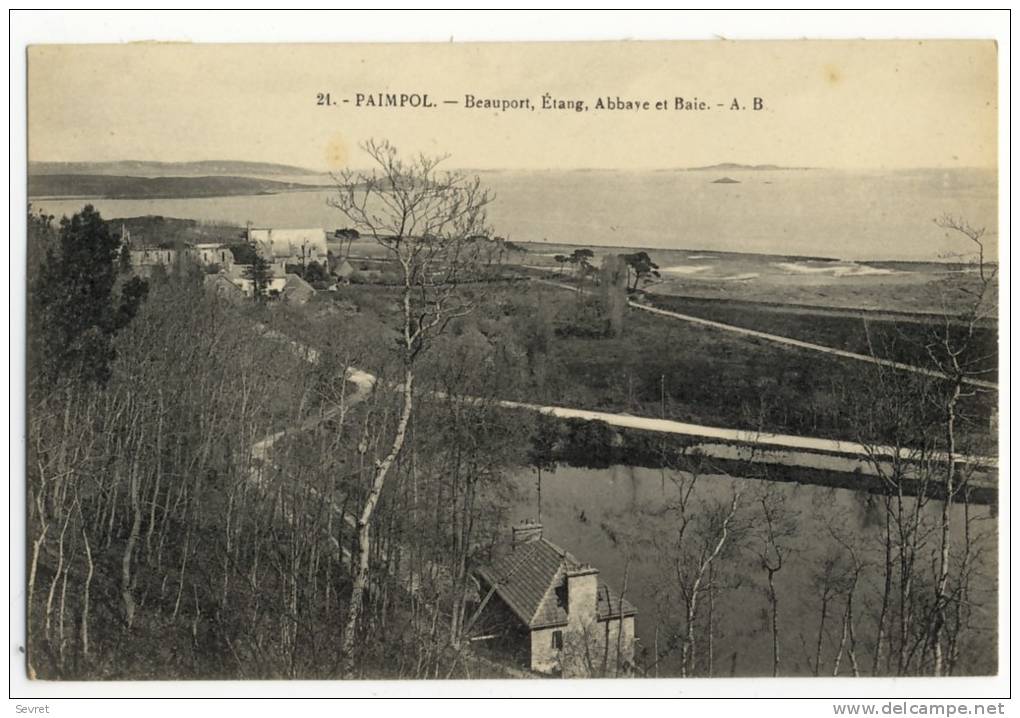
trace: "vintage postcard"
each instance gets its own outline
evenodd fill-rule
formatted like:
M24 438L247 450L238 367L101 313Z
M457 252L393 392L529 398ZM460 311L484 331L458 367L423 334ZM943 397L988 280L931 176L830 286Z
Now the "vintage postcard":
M895 40L378 44L36 44L27 49L27 420L24 671L35 680L263 680L997 676L999 636L998 49L994 40Z

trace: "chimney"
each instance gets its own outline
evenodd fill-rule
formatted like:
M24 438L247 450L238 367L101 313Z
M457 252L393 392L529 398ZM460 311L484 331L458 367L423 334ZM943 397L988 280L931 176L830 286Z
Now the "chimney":
M584 627L592 624L597 620L597 611L598 569L594 568L589 565L576 565L568 568L566 572L567 610L569 624L573 626Z
M523 544L541 539L542 535L542 524L530 520L526 520L515 526L512 527L512 545L514 549Z

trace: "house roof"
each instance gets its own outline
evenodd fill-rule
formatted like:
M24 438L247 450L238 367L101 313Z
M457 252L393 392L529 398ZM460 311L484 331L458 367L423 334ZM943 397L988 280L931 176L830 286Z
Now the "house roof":
M234 290L240 293L244 294L244 288L231 278L222 273L218 273L211 275L205 275L203 281L206 286L219 285L224 288Z
M568 623L563 590L567 572L586 568L576 557L544 538L519 545L513 552L478 571L481 578L491 586L495 586L495 592L519 619L531 629L564 625ZM638 612L633 605L621 598L599 578L597 597L598 620L634 615Z
M315 294L315 289L309 283L297 274L287 273L285 276L286 280L286 284L283 290L285 294L290 294L295 292L299 292L307 294Z

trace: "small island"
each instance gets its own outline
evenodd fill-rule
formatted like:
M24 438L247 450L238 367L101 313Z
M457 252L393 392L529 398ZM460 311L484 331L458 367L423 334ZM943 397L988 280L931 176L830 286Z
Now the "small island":
M714 180L712 183L717 184L736 184L740 183L740 181L727 176Z

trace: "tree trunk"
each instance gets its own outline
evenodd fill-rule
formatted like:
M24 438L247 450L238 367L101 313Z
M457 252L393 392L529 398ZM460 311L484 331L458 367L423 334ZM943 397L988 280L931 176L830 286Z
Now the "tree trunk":
M31 623L34 598L34 593L41 546L48 530L48 524L43 523L40 533L33 543L33 550L27 588L26 617L26 631L27 635L26 648L28 672L30 678L35 680L35 672L32 662L33 655L31 635L34 630Z
M161 485L163 456L162 444L163 440L164 407L162 390L160 389L158 395L158 413L156 435L155 480L150 507L147 532L145 541L147 556L151 564L152 561L152 539L156 523L156 513Z
M88 632L89 614L90 588L94 573L94 564L91 550L87 534L83 527L82 534L88 567L83 593L81 628L82 653L84 658L88 660L89 652L89 636Z
M961 393L961 383L957 380L947 405L946 444L946 469L944 489L945 495L943 501L940 522L940 549L933 621L932 640L934 655L934 676L941 676L943 672L942 632L946 621L946 599L950 557L950 533L951 509L955 491L955 434L956 406Z
M405 369L402 396L402 406L395 436L389 453L376 467L371 488L367 496L358 520L358 552L356 568L342 642L343 665L342 672L344 678L353 678L355 674L354 657L355 638L364 595L369 579L369 567L371 528L372 517L391 467L403 446L412 411L413 373L409 364Z
M963 508L964 512L963 523L964 528L963 547L964 554L960 563L958 592L954 608L954 624L948 636L948 655L946 667L946 675L952 675L959 659L959 635L964 625L964 606L969 604L969 569L971 560L970 499L968 492L964 490L963 501Z
M853 620L853 604L854 594L860 574L856 572L847 599L846 616L849 638L848 655L854 677L860 677L860 672L856 652L856 638Z
M121 576L121 592L127 628L132 628L136 607L132 587L132 565L134 550L140 536L142 509L139 498L139 454L142 449L141 436L137 444L132 448L129 443L126 448L130 451L136 452L129 476L129 497L133 515L131 529L122 555Z
M772 644L773 665L772 676L776 677L778 676L780 660L779 647L778 624L778 601L775 587L774 578L776 571L769 569L768 574L769 597L772 609L771 620Z
M885 627L892 587L892 574L893 570L892 557L892 539L890 531L890 499L887 495L885 499L885 518L884 555L884 581L881 608L879 614L877 627L875 651L872 666L872 676L878 676L882 653L882 646L885 634Z
M709 678L713 677L714 671L714 635L715 619L714 615L715 611L714 604L715 587L714 578L714 564L710 564L709 569L708 604L707 647L707 675Z
M813 675L817 678L820 674L820 665L823 646L824 629L827 617L829 597L828 594L828 587L826 586L823 591L821 603L821 613L816 645L815 657ZM842 644L840 648L842 651Z

